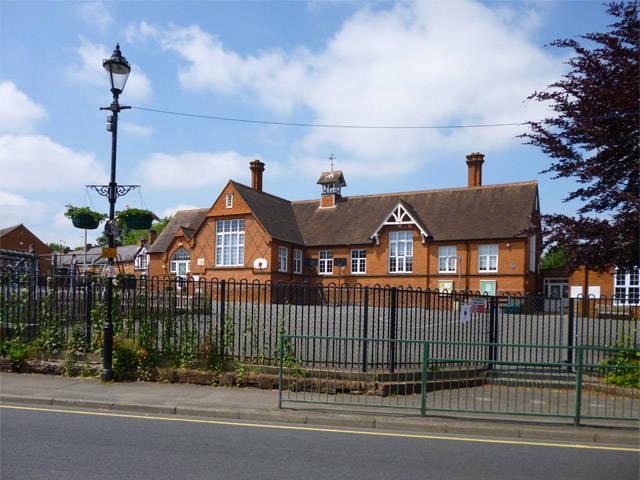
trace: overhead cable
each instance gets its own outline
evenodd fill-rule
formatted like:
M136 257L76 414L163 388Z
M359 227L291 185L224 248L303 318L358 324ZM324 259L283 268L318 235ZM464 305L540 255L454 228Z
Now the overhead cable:
M245 119L185 113L132 106L131 109L146 111L150 112L204 119L233 122L270 125L304 127L327 128L354 129L450 129L479 128L517 126L528 125L534 123L545 123L550 124L560 121L557 119L548 119L535 122L529 121L521 122L486 124L456 125L418 126L379 126L357 125L323 124L298 123L294 122L283 122ZM640 112L631 112L573 119L571 121L584 121L627 116L640 114Z

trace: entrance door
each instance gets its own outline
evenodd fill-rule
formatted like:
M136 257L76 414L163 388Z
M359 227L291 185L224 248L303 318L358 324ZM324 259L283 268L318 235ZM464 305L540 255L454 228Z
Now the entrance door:
M568 279L545 279L545 296L547 297L546 301L545 310L551 312L565 312L568 306L569 290Z

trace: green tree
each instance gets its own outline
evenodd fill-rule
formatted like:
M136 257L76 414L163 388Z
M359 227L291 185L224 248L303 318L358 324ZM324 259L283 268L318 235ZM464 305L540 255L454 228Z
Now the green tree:
M48 248L55 252L58 252L63 250L67 247L62 243L56 243L52 242L46 244Z
M135 245L140 237L148 239L149 230L133 230L129 228L124 223L120 225L121 229L120 235L115 238L116 243L122 245ZM154 221L150 230L156 230L157 234L159 235L169 222L173 216L168 216ZM100 246L108 246L108 241L107 236L104 234L97 238L97 244Z
M556 248L548 249L542 256L540 263L540 269L556 269L565 267L569 262L570 258L568 253L566 249L559 247Z
M549 245L562 246L570 252L569 267L573 270L583 265L597 271L605 271L614 266L627 270L637 266L639 257L639 147L640 133L638 112L640 69L640 33L637 1L610 3L606 10L615 20L606 33L594 33L578 36L582 43L575 39L557 40L550 46L571 49L575 55L567 61L571 71L542 91L533 93L528 99L548 103L557 116L538 122L528 122L532 131L523 135L528 144L538 147L553 160L552 166L542 173L552 173L555 178L575 178L581 186L569 194L565 201L580 200L584 203L575 217L553 214L542 216L543 232Z

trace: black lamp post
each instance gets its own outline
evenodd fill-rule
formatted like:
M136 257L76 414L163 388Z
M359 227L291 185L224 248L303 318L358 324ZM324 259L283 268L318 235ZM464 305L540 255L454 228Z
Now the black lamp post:
M136 186L118 186L116 182L116 159L118 112L131 107L119 105L118 99L123 90L131 70L129 63L122 55L118 43L110 59L104 59L103 64L108 76L113 97L113 103L108 107L101 107L101 110L109 110L113 113L108 116L107 130L112 132L111 173L110 182L107 189L102 186L93 186L102 196L107 196L109 203L109 220L105 227L105 232L107 236L109 250L114 248L114 237L117 233L114 219L115 213L115 204L118 196L125 194ZM107 312L104 328L103 368L101 374L101 381L113 381L112 357L113 351L113 326L112 317L113 281L113 259L112 250L108 257L108 274L106 294Z

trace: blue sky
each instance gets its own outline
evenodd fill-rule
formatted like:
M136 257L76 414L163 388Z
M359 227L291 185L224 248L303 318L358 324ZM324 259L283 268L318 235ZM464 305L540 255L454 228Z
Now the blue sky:
M292 200L320 198L319 175L330 168L329 157L335 156L335 169L344 171L346 196L467 186L466 154L484 152L483 185L538 179L543 212L573 214L578 206L561 202L575 185L539 173L550 165L550 159L517 137L526 127L374 129L307 127L225 121L152 112L141 108L204 116L304 124L410 127L510 123L541 119L549 114L547 106L525 101L528 94L544 88L565 73L568 51L545 47L551 40L604 30L611 21L600 1L479 1L467 0L386 2L342 1L102 1L0 1L0 228L23 223L45 242L63 242L72 247L82 245L85 231L74 229L63 215L66 204L89 205L108 213L107 199L85 189L86 184L105 184L109 182L111 135L105 129L106 113L98 109L112 102L101 60L110 56L117 41L133 70L119 103L137 108L121 112L118 136L117 184L142 184L142 188L118 199L117 209L145 206L163 217L180 209L211 207L229 178L250 185L249 161L257 158L265 162L264 191ZM89 242L101 233L89 231Z

